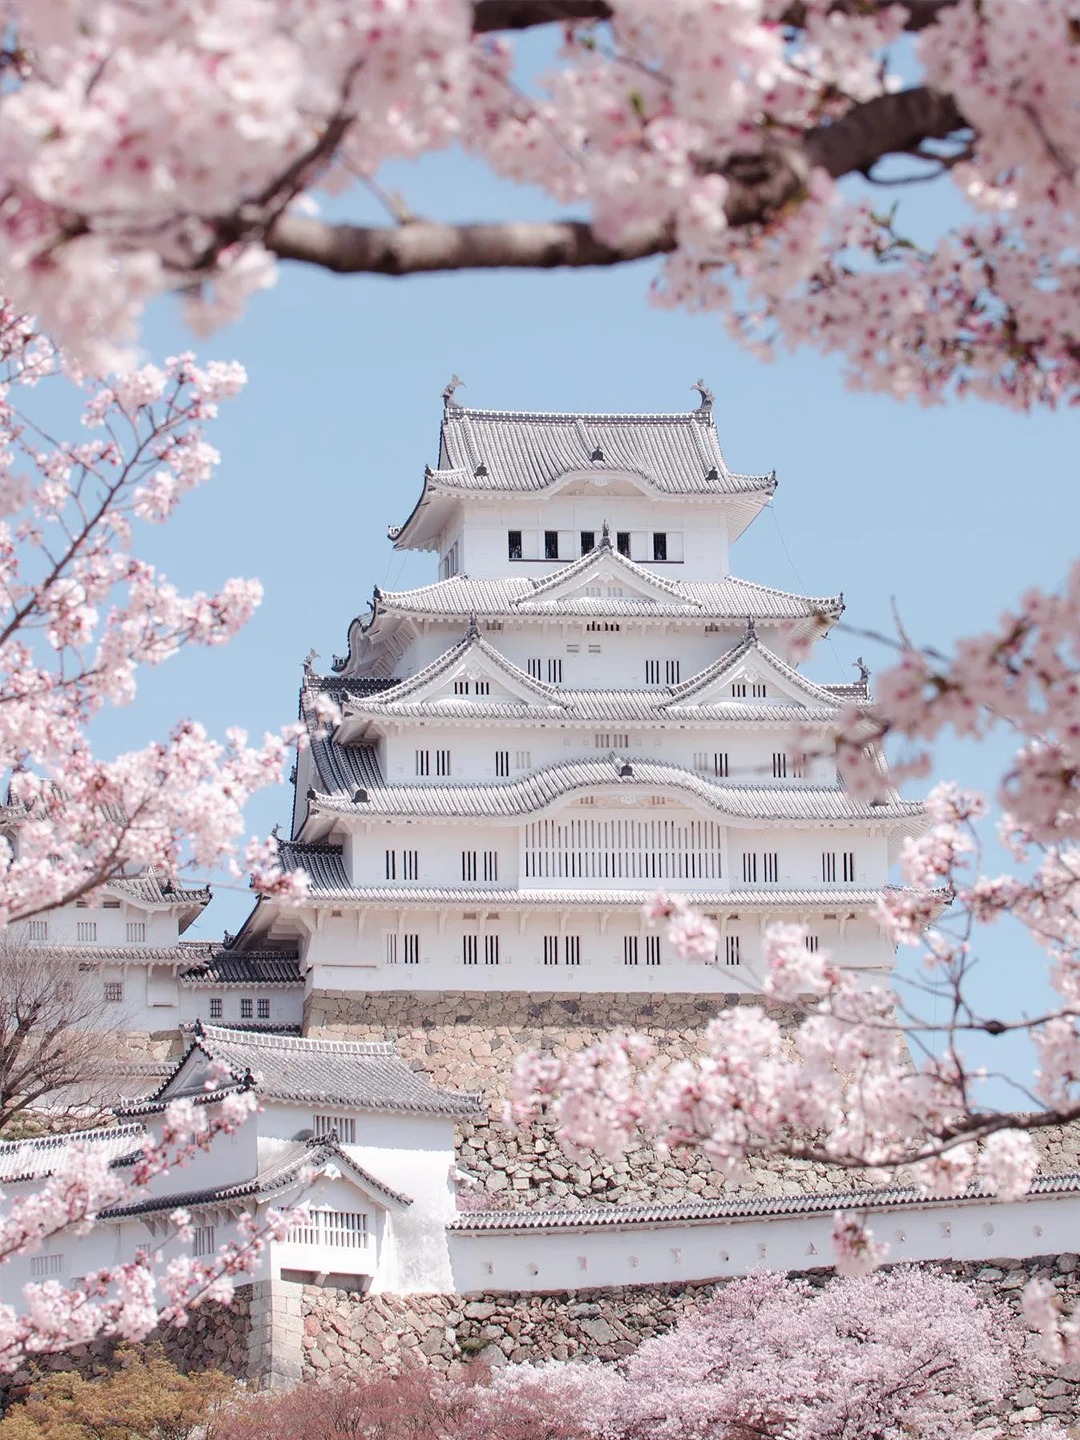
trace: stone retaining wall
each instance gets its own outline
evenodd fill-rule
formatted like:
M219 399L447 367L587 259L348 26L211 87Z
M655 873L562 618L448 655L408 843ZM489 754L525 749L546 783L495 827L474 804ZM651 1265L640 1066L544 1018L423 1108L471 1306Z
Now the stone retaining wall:
M645 1340L673 1328L680 1316L711 1298L715 1285L628 1287L547 1295L485 1293L466 1296L361 1296L304 1286L301 1303L303 1325L301 1374L306 1379L338 1379L364 1367L421 1363L446 1371L456 1363L475 1359L491 1364L534 1363L550 1359L618 1362ZM981 1294L1003 1300L1019 1313L1021 1292L1028 1279L1037 1275L1052 1280L1068 1310L1080 1303L1080 1274L1075 1253L1022 1260L1004 1258L986 1263L945 1264L935 1268L967 1281ZM1013 1428L1052 1418L1067 1424L1080 1422L1080 1364L1049 1368L1037 1354L1034 1337L1030 1337L1006 1419ZM815 1285L829 1284L833 1272L818 1270L805 1276Z

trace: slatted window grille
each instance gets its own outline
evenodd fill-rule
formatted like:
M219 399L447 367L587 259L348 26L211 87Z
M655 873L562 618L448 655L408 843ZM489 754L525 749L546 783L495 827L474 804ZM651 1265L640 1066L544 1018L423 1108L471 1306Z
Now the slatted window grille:
M494 850L484 850L482 859L483 879L485 883L498 883L498 852Z
M385 878L389 880L396 880L396 852L392 850L385 850Z
M404 934L404 949L403 960L406 965L418 965L420 961L420 937L418 932Z
M737 965L741 963L741 936L732 933L724 936L724 946L725 964L730 965Z
M130 921L126 923L126 938L129 943L144 943L146 939L146 923L143 921Z
M549 684L561 684L563 679L563 661L559 658L549 658L547 661L547 680Z
M528 750L519 750L515 752L515 768L521 770L531 768L531 752Z
M78 921L76 925L76 937L78 941L87 942L96 942L98 937L97 934L97 921Z
M751 692L752 698L766 698L767 694L767 684L763 681L756 681L752 683Z
M211 1256L215 1254L216 1248L215 1225L202 1225L194 1227L192 1243L192 1256L196 1258Z
M486 934L484 938L484 964L490 966L500 964L500 937L496 934Z
M639 937L635 935L624 935L623 940L624 964L636 966L639 960Z
M251 1020L254 1015L254 1001L250 998L242 998L240 1002L240 1013L241 1019Z
M760 880L764 883L776 883L779 878L779 859L778 852L743 852L742 861L743 883L756 884Z
M527 671L530 677L538 681L542 680L542 660L539 658L529 658L527 661Z
M586 630L590 632L617 633L621 632L621 626L619 622L597 621L591 621L586 625Z
M346 1144L355 1144L357 1135L355 1117L330 1114L313 1115L313 1130L316 1138L327 1138L335 1134L339 1142Z
M793 778L798 779L806 779L808 772L808 760L805 752L796 752L791 758L791 773Z
M461 867L462 880L466 882L476 882L478 874L478 855L476 850L462 851Z
M660 954L661 936L654 934L645 936L645 964L651 966L659 966L661 958Z
M440 749L435 752L436 767L435 772L437 776L444 777L448 777L451 773L451 753L449 749Z
M818 953L819 949L819 937L815 934L806 934L806 948L809 953L814 954Z
M415 753L415 772L418 777L428 777L430 774L430 766L431 762L430 751L426 749L418 749Z
M569 966L579 966L581 962L581 936L573 935L564 936L564 963Z
M35 919L28 922L28 939L32 942L40 942L48 939L48 921L43 919Z
M402 879L416 881L419 875L418 856L418 850L410 849L401 851L401 869Z
M788 758L785 752L773 752L772 757L772 774L774 779L786 779L788 771Z
M508 558L511 560L518 560L522 559L522 532L519 530L510 530L508 533Z
M465 934L462 938L462 957L464 965L476 965L478 961L478 936L474 934Z
M545 559L551 560L559 558L559 531L544 531L544 537Z
M348 1212L321 1208L310 1210L305 1221L296 1223L289 1228L287 1239L290 1243L340 1249L363 1249L369 1245L369 1222L367 1214L360 1212Z
M843 852L842 857L842 875L844 882L851 883L855 881L855 859L854 852Z
M30 1263L30 1276L35 1279L58 1276L64 1273L64 1257L63 1253L54 1252L32 1256Z
M852 883L855 878L855 857L854 852L822 852L822 880L827 883L835 883L839 876L846 883Z
M454 681L454 695L462 695L466 696L470 694L471 684L469 680L465 679L458 679Z
M510 752L507 750L497 750L495 753L495 773L497 778L505 778L509 776L510 770Z
M223 1000L219 997L211 997L209 1001L209 1015L211 1019L220 1019L223 1015Z
M661 667L662 662L658 660L645 660L645 683L648 685L660 685Z
M747 683L744 681L732 682L731 689L732 698L743 699L747 697Z
M490 694L490 681L486 680L477 680L475 683L475 694L478 696L486 696Z
M758 875L758 857L756 852L743 852L742 859L742 878L744 883L752 884L757 883Z
M103 992L105 1003L122 1003L123 999L123 981L104 981Z
M267 998L259 998L257 1001L257 1018L261 1020L269 1020L271 1017L271 1011L270 1000Z
M594 745L597 750L626 750L629 746L629 735L624 732L602 732L594 735Z
M668 560L667 537L666 532L654 532L652 539L653 553L653 561L664 561Z
M676 659L669 659L665 661L665 683L669 685L678 684L680 679L680 661Z
M778 852L764 852L762 856L762 862L763 879L765 883L777 883L779 879L779 861Z
M525 876L532 879L673 880L711 880L721 878L722 828L711 820L631 817L604 818L585 816L565 819L542 819L525 826Z
M398 936L396 932L388 932L385 937L386 964L395 966L398 962Z
M694 768L699 773L717 778L729 778L729 756L727 752L695 752L694 759Z
M546 967L559 964L559 935L544 935L543 940L543 962Z

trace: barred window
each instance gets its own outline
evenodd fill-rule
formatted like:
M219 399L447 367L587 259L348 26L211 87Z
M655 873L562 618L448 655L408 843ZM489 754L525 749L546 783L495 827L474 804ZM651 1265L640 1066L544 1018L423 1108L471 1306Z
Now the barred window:
M48 939L48 921L43 919L29 920L28 929L28 939L32 942L40 942Z
M323 1247L358 1249L367 1247L369 1240L368 1216L361 1212L346 1212L327 1209L315 1209L308 1212L307 1218L290 1226L287 1237L290 1243Z
M522 532L519 530L510 530L508 533L508 558L512 560L520 560L522 557Z
M325 1138L334 1134L341 1143L356 1144L356 1117L328 1114L314 1114L313 1119L313 1130L316 1138Z
M146 923L143 921L129 921L126 925L126 938L129 943L143 943L146 939Z
M404 935L404 963L408 965L418 965L420 961L420 938L419 933L409 933Z
M673 685L678 683L680 679L680 661L676 659L670 659L665 662L665 683L669 685Z
M269 1020L271 1017L271 1006L269 998L259 998L257 1001L257 1018L261 1020Z
M418 879L418 849L402 850L401 858L402 862L402 879L414 881Z
M462 955L463 963L467 965L476 965L478 961L478 936L474 934L465 934L462 938Z
M580 553L584 555L591 552L595 547L595 531L582 531L580 534Z
M478 874L478 854L476 850L463 850L461 854L461 872L462 880L466 882L476 882Z
M635 935L624 935L623 939L624 961L624 965L637 965L639 956L639 937Z
M192 1252L194 1259L213 1255L216 1249L215 1236L215 1226L211 1224L194 1227L192 1246Z
M209 1015L211 1019L218 1019L222 1018L223 1012L223 1000L219 997L211 997L209 1000Z
M446 777L451 774L451 753L449 749L440 749L435 752L436 758L436 768L435 772L437 776Z
M549 684L561 684L563 679L563 663L561 658L550 658L547 662L547 680Z
M430 751L426 749L418 749L415 753L415 772L418 777L427 777L430 773Z
M737 699L746 698L747 694L747 685L745 681L733 682L731 688L732 697Z
M580 936L574 935L564 936L564 963L569 966L575 966L580 965L581 942Z
M497 750L495 753L495 773L497 777L502 778L508 777L510 772L510 752L507 750Z
M97 934L97 922L93 921L78 921L76 925L76 939L83 942L96 942L98 937Z
M30 1266L30 1273L32 1278L56 1277L64 1273L64 1253L54 1252L45 1254L39 1254L31 1257Z
M486 965L497 965L500 961L500 937L496 934L484 935L484 959Z
M655 934L645 936L645 965L656 966L660 965L660 950L661 940L659 935Z
M773 752L772 757L772 770L773 778L779 779L783 778L787 778L788 766L788 758L785 752Z
M736 934L727 934L725 938L725 963L729 965L737 965L741 963L741 955L740 936Z
M103 987L104 999L106 1003L121 1003L123 1000L123 981L105 981Z
M765 681L756 681L752 683L751 692L753 698L766 698L767 694L767 687Z
M485 850L483 854L483 878L486 883L496 883L498 879L498 852L494 850Z
M543 940L543 962L545 966L555 965L559 964L559 937L555 935L544 935Z
M254 1003L252 998L242 998L240 1002L240 1015L241 1019L252 1019L254 1014Z

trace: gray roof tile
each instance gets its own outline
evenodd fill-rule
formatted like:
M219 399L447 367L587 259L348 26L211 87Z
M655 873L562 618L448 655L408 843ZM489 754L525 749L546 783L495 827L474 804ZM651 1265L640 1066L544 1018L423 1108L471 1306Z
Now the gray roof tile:
M258 952L238 953L230 952L217 952L207 963L187 971L180 977L182 984L195 987L230 985L285 987L303 987L304 981L300 969L299 955L294 952Z
M103 1155L111 1163L139 1150L146 1136L142 1124L135 1123L0 1143L0 1183L14 1183L22 1180L43 1179L53 1174L75 1144L86 1146Z

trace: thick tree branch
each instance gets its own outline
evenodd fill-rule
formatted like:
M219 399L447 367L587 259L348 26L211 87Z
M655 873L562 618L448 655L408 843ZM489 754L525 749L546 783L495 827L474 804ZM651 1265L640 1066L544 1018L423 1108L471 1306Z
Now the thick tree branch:
M672 226L664 221L642 225L616 246L601 241L587 223L573 220L455 225L416 221L393 227L364 227L326 222L289 212L277 218L268 229L264 243L280 258L300 261L339 273L411 274L472 269L505 269L607 267L671 251L675 242ZM801 143L792 142L759 155L736 156L720 167L729 183L726 215L732 228L765 222L801 191L815 165L824 168L835 180L850 173L866 173L885 155L910 152L925 140L946 138L966 125L952 97L924 86L878 97L856 107L835 122L812 130Z
M473 32L479 34L501 31L520 31L548 24L610 20L614 11L608 0L473 0ZM921 31L934 23L942 11L955 5L958 0L905 0L904 7L907 12L906 29L911 32ZM831 9L839 13L864 14L872 10L891 7L893 0L836 0ZM805 5L796 0L785 13L785 22L795 28L805 25Z

